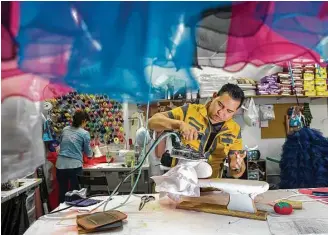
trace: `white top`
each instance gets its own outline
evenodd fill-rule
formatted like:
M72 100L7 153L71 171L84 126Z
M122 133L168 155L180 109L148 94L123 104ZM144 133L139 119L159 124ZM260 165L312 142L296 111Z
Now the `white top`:
M159 200L148 202L140 212L138 209L141 195L132 196L127 204L118 209L128 215L127 219L122 228L116 231L97 233L98 234L145 235L155 234L158 235L167 235L172 234L187 235L194 234L219 235L233 234L252 235L257 234L266 235L271 234L270 229L276 234L298 234L293 232L292 222L287 222L292 220L303 221L311 220L313 223L317 219L323 221L328 215L328 206L318 202L310 203L305 203L302 210L295 210L290 216L280 216L275 214L269 215L267 221L261 221L228 216L219 215L175 209L174 204L167 199L159 201ZM68 235L77 234L76 222L75 218L62 220L59 216L71 216L75 214L70 211L69 213L48 215L56 218L51 219L49 218L43 218L38 220L26 231L25 235L39 235L48 234L50 230L52 234L63 234ZM274 213L272 207L264 204L265 203L294 194L294 192L283 190L269 191L259 196L255 199L258 208L262 207L272 213ZM120 204L127 196L116 196L107 206L108 209ZM289 223L286 227L288 230L287 232L281 227L282 221ZM296 199L307 199L306 195ZM153 195L158 199L158 194Z

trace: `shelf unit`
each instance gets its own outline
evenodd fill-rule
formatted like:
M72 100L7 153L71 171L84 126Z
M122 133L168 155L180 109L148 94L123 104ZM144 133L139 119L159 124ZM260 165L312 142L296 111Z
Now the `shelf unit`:
M295 98L296 96L294 95L258 95L254 96L247 96L247 98ZM312 99L323 98L328 98L328 96L297 96L299 98L308 98Z
M254 96L246 96L246 98L274 98L278 99L287 98L295 98L297 97L294 95L256 95ZM182 99L180 100L170 100L163 99L159 100L153 102L156 103L172 102L175 103L182 102L191 101L191 100ZM324 98L328 98L328 96L297 96L299 98L317 99ZM199 98L202 99L208 99L206 98Z

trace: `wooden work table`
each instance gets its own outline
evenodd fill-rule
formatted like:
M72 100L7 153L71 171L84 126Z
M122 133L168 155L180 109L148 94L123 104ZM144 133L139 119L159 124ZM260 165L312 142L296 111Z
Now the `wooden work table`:
M138 210L141 195L132 196L127 204L118 209L127 214L127 218L122 229L105 233L96 233L99 234L138 235L143 235L154 234L158 235L179 234L211 234L238 234L249 235L259 234L263 235L272 234L292 235L297 234L316 234L312 231L328 230L328 205L316 201L312 202L304 203L302 210L295 210L292 215L284 216L275 214L272 207L266 203L279 199L284 198L297 193L297 190L273 190L258 196L255 200L258 208L267 210L269 214L267 221L262 221L226 216L190 211L181 210L175 209L175 204L167 198L158 200L159 194L154 194L157 200L147 203L141 211ZM77 234L75 218L65 219L60 217L71 217L79 213L71 211L59 214L55 214L44 217L35 222L28 230L25 235L40 235L47 234L51 235L60 234ZM109 209L121 203L127 196L115 196L106 208ZM298 200L309 200L308 196L302 195L294 199ZM226 195L222 195L222 201L226 201ZM97 210L103 210L101 205ZM219 203L221 199L217 199Z

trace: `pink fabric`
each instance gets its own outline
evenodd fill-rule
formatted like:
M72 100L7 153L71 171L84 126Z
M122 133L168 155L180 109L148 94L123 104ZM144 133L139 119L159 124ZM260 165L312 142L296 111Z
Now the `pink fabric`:
M328 18L328 2L325 2L323 5L323 6L320 12L318 18L319 16L319 19L323 20L327 18Z
M19 96L24 97L33 101L40 101L61 96L73 91L71 88L63 83L58 83L57 79L55 85L50 79L26 73L18 68L17 59L13 59L11 60L1 62L1 78L2 82L1 87L1 101L12 96ZM51 57L43 57L42 60L37 59L39 65L36 71L42 73L50 67L55 70L58 76L63 76L66 72L66 68L63 61L68 55L66 52L59 55ZM13 36L17 36L19 28L19 18L20 2L14 1L11 6L12 14L11 12L10 29ZM8 45L11 40L10 35L5 33L4 27L2 25L2 55L3 55L11 59L13 52L15 48ZM32 45L27 49L34 50L41 50L43 49ZM26 62L25 66L30 66L30 64Z
M263 10L270 12L273 12L274 3L267 4L268 9L258 9L258 2L247 2L239 4L234 4L232 7L232 15L227 45L225 68L226 70L235 72L240 70L248 63L258 66L269 64L285 65L286 62L296 58L310 59L319 62L320 60L320 55L311 50L305 48L289 41L273 31L267 26L263 24L261 20L254 17L256 11Z
M12 4L11 11L11 25L10 29L12 34L16 37L18 33L19 27L19 20L20 6L18 1L14 1L10 3Z
M7 98L13 96L19 96L24 97L32 101L40 101L57 97L64 95L72 91L71 87L61 84L52 84L49 80L30 74L23 74L20 70L16 69L17 70L11 70L10 73L14 74L13 76L2 78L1 91L1 99L2 101ZM1 72L5 74L9 72Z
M1 26L1 58L5 60L9 60L13 58L15 56L15 52L16 48L13 44L12 38L10 34L6 28L2 25Z
M320 199L322 203L328 204L328 197L326 196L316 196L312 195L313 191L320 192L328 192L328 187L324 187L326 188L315 188L303 189L299 189L299 193L307 195L311 198L314 199Z

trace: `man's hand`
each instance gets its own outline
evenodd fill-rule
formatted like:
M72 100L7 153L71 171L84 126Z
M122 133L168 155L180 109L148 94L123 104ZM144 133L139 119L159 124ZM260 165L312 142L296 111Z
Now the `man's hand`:
M196 129L190 125L184 122L181 122L180 125L179 130L181 134L185 140L197 140L198 138L198 133Z
M247 152L245 150L244 153L240 153L240 151L232 151L232 153L229 153L229 167L231 175L235 178L238 178L242 176L245 170L244 158L247 156Z

